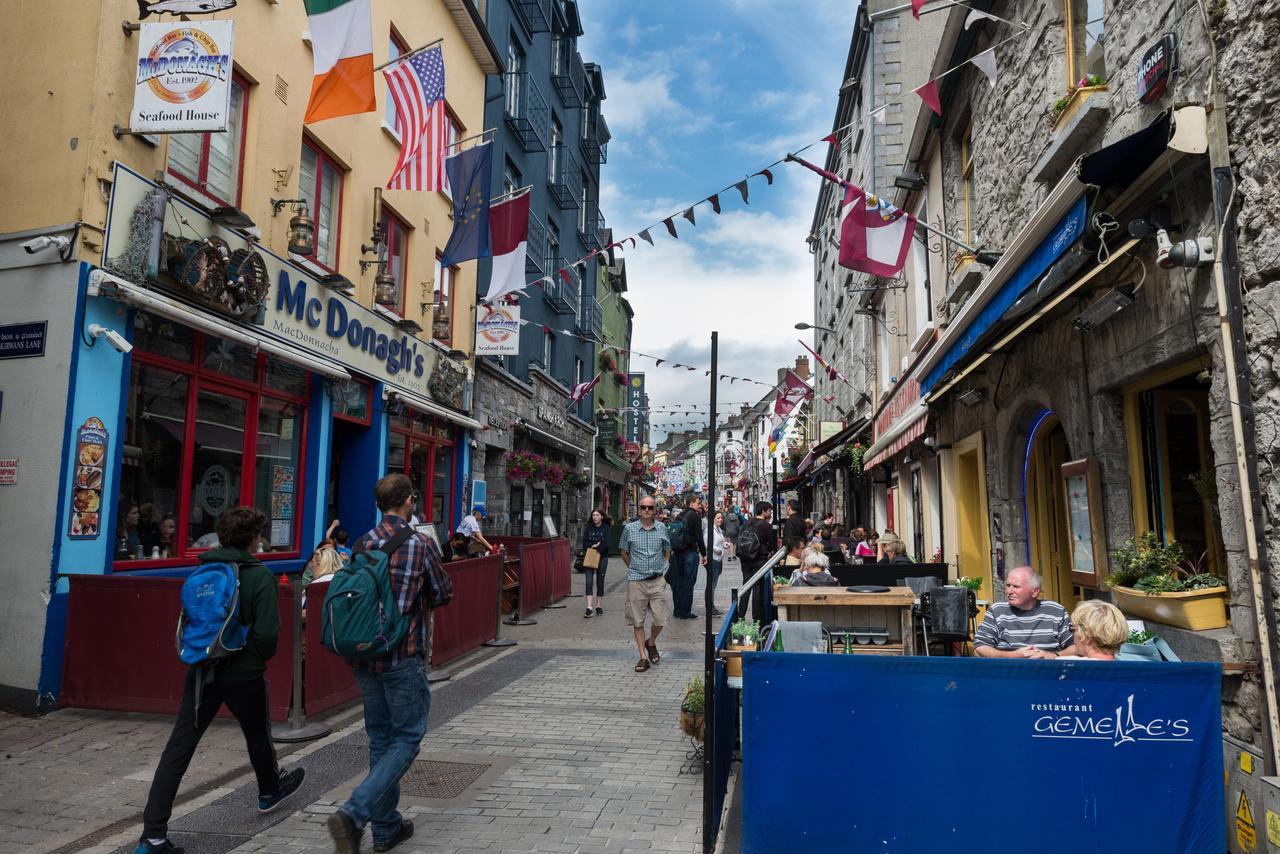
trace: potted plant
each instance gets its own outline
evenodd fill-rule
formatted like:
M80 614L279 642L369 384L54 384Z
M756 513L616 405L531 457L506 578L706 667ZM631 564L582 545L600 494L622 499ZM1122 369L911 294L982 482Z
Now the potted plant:
M789 577L782 575L776 575L772 577L773 590L776 590L781 587L785 587L789 586Z
M1197 631L1228 626L1226 606L1227 589L1220 579L1205 570L1206 554L1194 560L1186 559L1181 547L1177 542L1161 543L1154 532L1147 532L1136 539L1130 538L1122 548L1113 553L1111 561L1112 571L1108 579L1116 604L1125 613L1166 624Z
M974 577L962 576L955 580L955 586L964 587L970 589L976 594L980 591L984 580L980 577Z
M704 738L705 692L703 680L697 676L692 676L686 684L680 707L679 723L681 731L696 741L701 742Z
M730 625L730 641L726 646L726 650L747 651L756 651L760 640L761 630L759 622L740 619ZM726 675L730 677L742 677L742 662L740 656L734 656L726 659Z

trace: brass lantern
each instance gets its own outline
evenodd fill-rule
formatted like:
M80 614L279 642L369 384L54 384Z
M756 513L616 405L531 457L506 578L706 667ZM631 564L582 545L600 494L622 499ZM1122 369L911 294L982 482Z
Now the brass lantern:
M382 268L375 277L374 301L377 305L394 306L398 304L397 283L394 277Z
M295 215L289 220L289 241L288 248L291 253L300 256L311 256L314 252L314 242L315 228L314 223L308 215L308 208L304 203L295 207Z

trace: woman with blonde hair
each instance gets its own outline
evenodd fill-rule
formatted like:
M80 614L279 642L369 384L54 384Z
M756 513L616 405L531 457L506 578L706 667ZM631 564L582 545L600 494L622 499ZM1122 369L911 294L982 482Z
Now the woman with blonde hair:
M1074 657L1098 660L1115 660L1121 646L1129 638L1129 626L1123 614L1115 605L1099 600L1088 600L1079 604L1071 614L1076 651L1080 654Z

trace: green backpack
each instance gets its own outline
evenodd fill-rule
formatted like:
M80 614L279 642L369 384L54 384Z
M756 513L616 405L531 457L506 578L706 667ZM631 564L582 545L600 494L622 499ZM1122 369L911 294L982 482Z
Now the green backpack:
M391 581L389 557L417 532L407 524L379 548L361 551L346 565L333 574L324 602L322 614L322 643L327 649L348 660L368 660L390 655L405 638L411 622L400 611Z

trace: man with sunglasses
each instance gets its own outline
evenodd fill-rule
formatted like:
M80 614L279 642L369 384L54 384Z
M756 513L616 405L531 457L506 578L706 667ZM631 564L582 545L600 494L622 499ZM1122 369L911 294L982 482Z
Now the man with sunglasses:
M655 640L672 613L672 596L665 578L672 550L666 526L655 519L657 501L651 496L645 496L638 502L639 518L624 526L619 545L620 556L628 568L627 577L628 585L625 609L626 621L633 629L636 644L640 657L634 671L644 672L661 659ZM645 634L646 617L651 627L647 642Z

